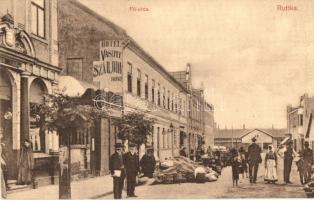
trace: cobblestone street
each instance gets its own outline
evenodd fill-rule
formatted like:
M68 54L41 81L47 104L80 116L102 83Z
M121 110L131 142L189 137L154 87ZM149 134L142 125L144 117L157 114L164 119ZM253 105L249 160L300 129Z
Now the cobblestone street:
M202 184L193 183L171 184L167 184L147 186L140 186L136 188L136 193L138 198L145 199L166 198L170 199L179 198L183 199L196 198L198 199L203 198L304 198L306 197L302 187L299 182L297 170L294 162L291 174L291 181L294 183L290 185L285 185L282 180L283 174L282 160L279 159L278 174L279 181L275 184L268 184L264 183L263 178L264 171L263 164L260 165L257 184L250 184L249 179L240 177L239 187L232 187L231 171L231 167L224 168L223 173L216 182L209 182ZM101 198L112 198L111 194ZM123 196L125 199L126 195L124 192Z

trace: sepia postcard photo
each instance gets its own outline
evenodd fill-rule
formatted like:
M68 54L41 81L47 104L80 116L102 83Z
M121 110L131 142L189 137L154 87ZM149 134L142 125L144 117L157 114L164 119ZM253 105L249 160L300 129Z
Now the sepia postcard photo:
M314 1L308 0L90 0L0 0L0 121L1 199L194 199L281 198L314 198L314 188Z

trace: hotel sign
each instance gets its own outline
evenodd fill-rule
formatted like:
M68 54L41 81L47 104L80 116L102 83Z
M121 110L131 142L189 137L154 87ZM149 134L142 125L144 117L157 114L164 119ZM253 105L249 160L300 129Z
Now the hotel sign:
M105 40L100 42L99 61L93 61L93 81L100 83L100 89L106 89L113 92L118 93L122 93L122 71L123 65L122 54L123 44L124 44L122 40Z

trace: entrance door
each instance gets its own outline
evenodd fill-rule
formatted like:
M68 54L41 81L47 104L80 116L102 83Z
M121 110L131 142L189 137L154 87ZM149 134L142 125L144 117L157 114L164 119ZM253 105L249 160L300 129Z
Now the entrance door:
M7 72L5 69L1 69L0 72L0 125L3 130L3 138L1 142L2 143L4 144L3 153L4 153L8 168L8 178L11 179L16 179L16 168L17 164L15 155L13 151L12 125L12 86Z

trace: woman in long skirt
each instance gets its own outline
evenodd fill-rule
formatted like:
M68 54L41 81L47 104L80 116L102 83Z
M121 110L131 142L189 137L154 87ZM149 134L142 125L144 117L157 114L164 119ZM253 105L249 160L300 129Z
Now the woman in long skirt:
M268 152L266 153L265 160L265 172L264 181L267 181L269 183L276 183L274 182L278 181L277 168L277 156L275 152L274 151L272 146L268 146Z

